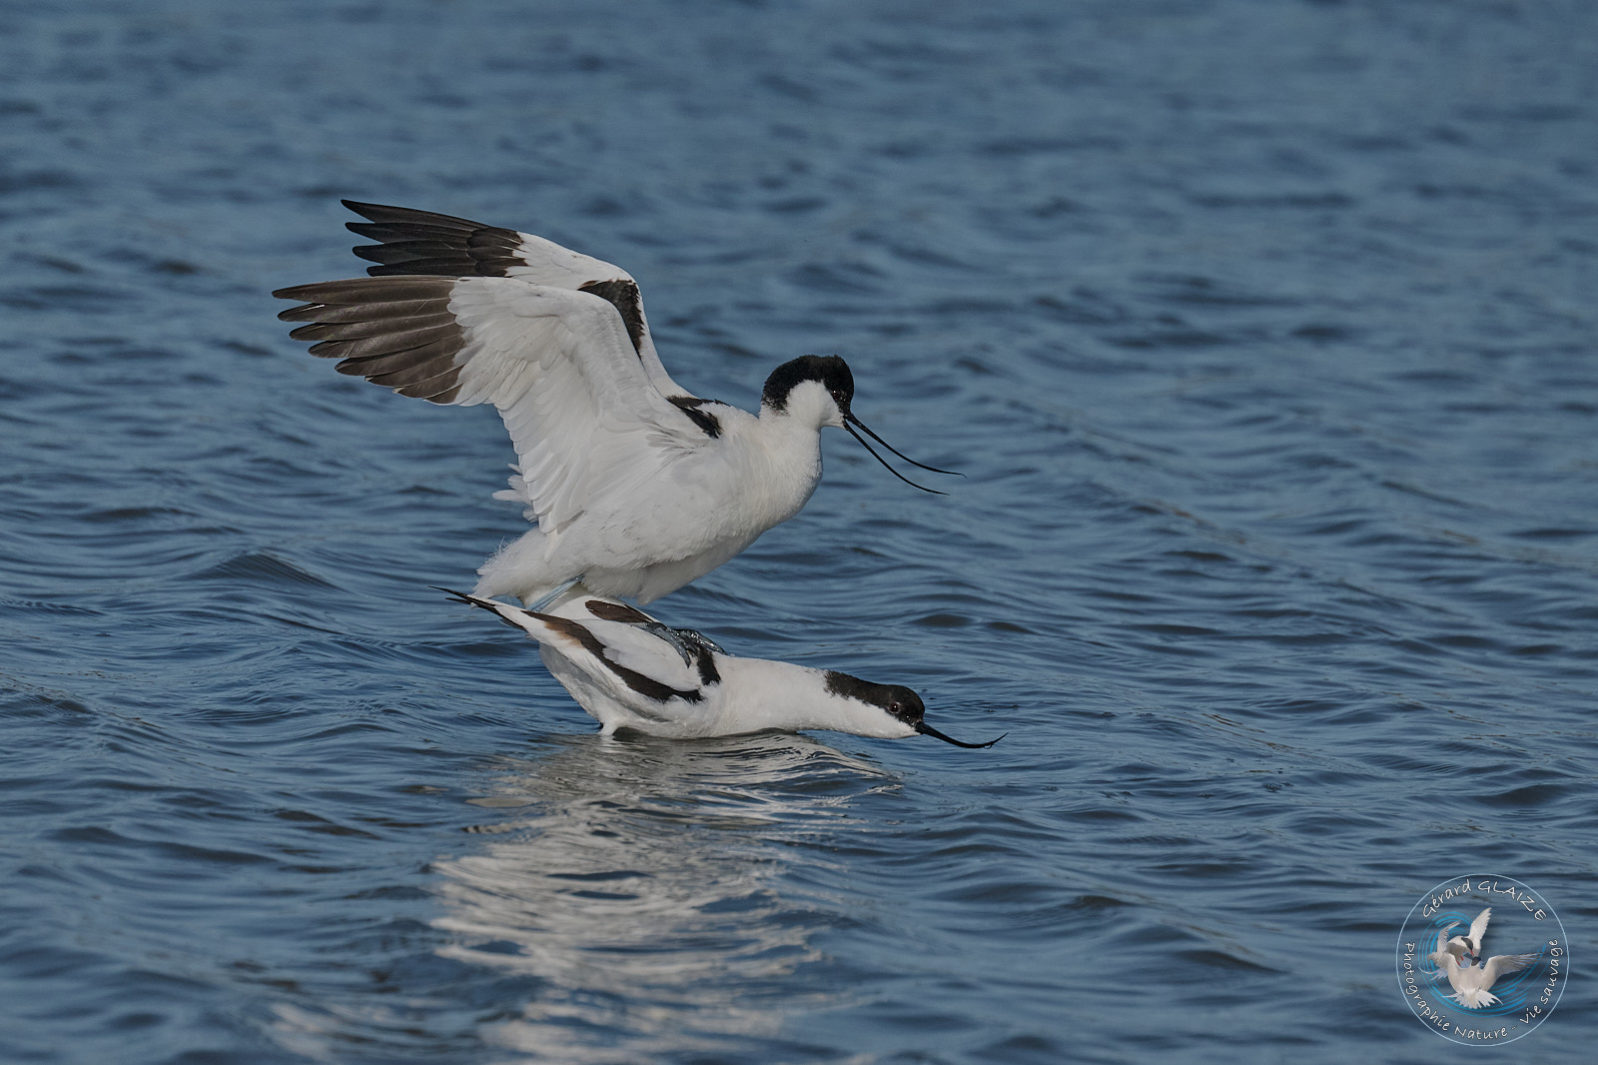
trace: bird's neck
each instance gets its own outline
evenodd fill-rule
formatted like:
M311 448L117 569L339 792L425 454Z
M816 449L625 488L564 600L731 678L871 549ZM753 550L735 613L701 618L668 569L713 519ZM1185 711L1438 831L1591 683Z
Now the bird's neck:
M809 498L821 476L820 428L763 406L759 419L748 427L747 456L755 475L751 482L771 498L772 505L787 516L797 512Z
M757 419L758 431L762 438L785 442L792 446L794 441L819 440L819 433L824 424L819 415L809 416L789 410L777 410L763 403Z
M743 713L757 712L759 719L758 727L795 731L808 730L831 730L861 735L895 738L910 734L910 730L897 724L885 714L856 700L843 697L829 691L824 671L790 663L730 658L724 661L724 674L738 672L739 707Z

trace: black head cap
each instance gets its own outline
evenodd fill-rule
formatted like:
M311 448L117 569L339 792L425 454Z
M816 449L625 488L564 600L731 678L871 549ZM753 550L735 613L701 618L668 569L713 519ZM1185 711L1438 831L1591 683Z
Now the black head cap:
M806 355L778 366L768 377L763 388L762 404L778 411L785 411L788 395L793 388L804 381L817 381L827 389L843 413L848 414L854 391L854 382L848 365L841 357Z
M924 717L925 709L923 702L916 692L901 685L886 685L869 682L845 673L829 670L826 675L828 690L833 693L880 707L891 716L912 727L917 727Z
M902 722L919 734L930 736L956 746L966 748L988 748L1004 737L981 743L962 741L945 734L924 722L925 707L917 693L905 686L875 684L847 674L835 671L826 671L826 685L829 692L880 707L893 718Z

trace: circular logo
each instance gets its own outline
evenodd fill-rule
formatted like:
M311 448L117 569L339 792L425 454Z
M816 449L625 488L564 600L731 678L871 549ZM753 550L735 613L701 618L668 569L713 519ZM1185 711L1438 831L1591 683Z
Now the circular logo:
M1507 1043L1530 1033L1549 1017L1563 993L1569 970L1569 945L1560 919L1543 895L1507 875L1470 875L1440 882L1416 903L1401 928L1397 945L1396 967L1400 988L1412 1013L1429 1028L1453 1042L1468 1045Z

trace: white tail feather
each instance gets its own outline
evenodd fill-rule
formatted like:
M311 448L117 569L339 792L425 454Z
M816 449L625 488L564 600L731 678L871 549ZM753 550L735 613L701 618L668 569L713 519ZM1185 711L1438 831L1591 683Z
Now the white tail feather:
M1468 988L1449 996L1462 1005L1468 1008L1482 1008L1494 1005L1499 1001L1499 997L1484 989Z

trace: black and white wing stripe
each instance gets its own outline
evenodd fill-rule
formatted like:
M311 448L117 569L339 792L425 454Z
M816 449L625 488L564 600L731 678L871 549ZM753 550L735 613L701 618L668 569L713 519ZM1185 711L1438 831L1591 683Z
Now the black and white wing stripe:
M446 215L398 207L343 200L344 205L370 221L346 223L348 230L381 243L354 247L355 255L377 264L367 268L372 276L420 275L458 277L512 277L531 283L592 293L610 303L620 315L636 354L650 379L664 395L693 398L670 378L660 361L649 330L638 285L628 273L617 266L567 249L542 237Z
M708 686L721 683L710 648L703 643L668 639L660 634L671 631L663 623L627 604L611 599L576 597L559 604L547 612L529 610L495 600L457 592L447 592L453 598L489 611L583 668L589 677L614 690L627 689L644 700L664 705L675 700L690 704L701 703ZM629 708L657 720L666 720L657 713L649 713L633 699Z
M613 512L687 453L711 442L713 434L658 389L641 364L620 316L608 302L588 292L502 277L393 276L342 280L281 289L274 295L303 302L279 315L284 320L310 323L294 329L294 338L313 341L312 354L342 360L336 369L436 403L463 405L491 403L500 411L520 461L512 487L547 535L559 532L591 505Z

